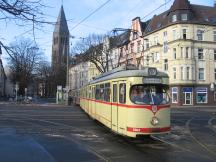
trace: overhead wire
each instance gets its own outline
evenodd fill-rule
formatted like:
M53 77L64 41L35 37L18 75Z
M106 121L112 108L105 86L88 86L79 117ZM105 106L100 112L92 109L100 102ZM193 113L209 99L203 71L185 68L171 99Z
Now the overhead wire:
M168 0L170 1L164 1L166 2L160 5L160 6L153 10L143 17L140 19L142 20L150 15L162 7L166 5L173 0Z
M86 20L90 17L95 13L98 11L110 2L112 0L107 0L106 2L101 5L87 16L83 19L77 24L73 27L72 28L71 30L73 30Z

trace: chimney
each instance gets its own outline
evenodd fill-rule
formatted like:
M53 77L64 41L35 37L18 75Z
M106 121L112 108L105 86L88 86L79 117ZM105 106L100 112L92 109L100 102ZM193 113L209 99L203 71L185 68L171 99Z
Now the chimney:
M134 30L138 30L138 26L140 23L140 17L134 17L136 18L132 19L132 29Z

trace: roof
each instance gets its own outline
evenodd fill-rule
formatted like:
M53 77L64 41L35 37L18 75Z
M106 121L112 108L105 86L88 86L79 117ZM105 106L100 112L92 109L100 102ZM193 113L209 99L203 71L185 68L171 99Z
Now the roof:
M147 67L140 69L139 69L133 65L125 65L118 68L114 69L113 70L102 74L97 77L96 78L96 79L90 82L90 84L94 84L95 83L104 81L113 79L129 77L140 77L149 76L148 73L148 69L152 67ZM156 76L153 77L163 77L168 78L168 74L167 74L163 72L158 71Z
M68 27L67 22L64 11L63 7L62 5L58 16L57 23L56 21L54 32L63 33L64 33L68 34L69 32L69 31Z
M173 24L182 23L191 23L195 24L212 25L216 26L216 6L208 6L189 4L191 3L187 0L175 0L172 6L166 11L158 15L153 16L153 17L148 24L145 30L145 35L147 35L151 33L166 27ZM180 18L180 14L182 14L183 13L188 13L188 21L182 21ZM176 14L178 18L176 22L171 22L171 16L174 14Z
M129 43L130 31L131 30L128 30L124 32L119 35L112 37L110 37L110 47L111 49L117 47L122 46L128 43Z
M189 1L187 0L175 0L169 11L172 12L176 11L177 10L190 10L191 6Z

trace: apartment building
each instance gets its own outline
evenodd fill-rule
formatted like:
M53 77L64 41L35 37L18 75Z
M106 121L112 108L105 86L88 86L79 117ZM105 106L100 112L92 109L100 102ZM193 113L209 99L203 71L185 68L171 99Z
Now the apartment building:
M189 0L175 0L170 9L152 18L148 23L144 32L143 42L144 48L144 60L143 65L148 66L150 65L168 73L170 77L170 92L172 99L171 103L175 105L216 105L216 91L215 87L216 81L216 5L212 6L205 6L190 4Z

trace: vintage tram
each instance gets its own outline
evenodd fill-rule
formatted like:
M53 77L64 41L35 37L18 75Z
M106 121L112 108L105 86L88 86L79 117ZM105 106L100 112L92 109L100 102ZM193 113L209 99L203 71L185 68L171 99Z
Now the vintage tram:
M170 109L168 92L169 86L168 88L169 79L167 74L156 70L156 68L148 67L140 69L131 65L123 66L101 75L96 78L87 85L81 88L79 93L79 103L81 108L93 118L97 120L115 132L119 134L131 137L136 137L142 135L147 135L164 133L168 133L170 130Z

